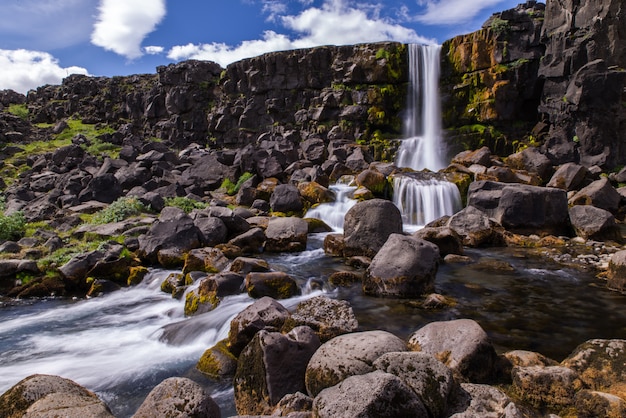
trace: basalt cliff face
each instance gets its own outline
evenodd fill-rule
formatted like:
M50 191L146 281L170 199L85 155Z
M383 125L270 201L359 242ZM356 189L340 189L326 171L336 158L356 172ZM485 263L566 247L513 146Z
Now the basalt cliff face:
M128 77L98 78L82 76L70 76L59 86L45 86L29 93L27 101L33 123L55 123L67 117L78 117L86 123L104 123L117 128L119 138L132 136L161 138L176 147L183 147L193 142L218 148L242 146L264 140L295 143L310 137L351 139L369 139L381 133L399 135L401 126L398 115L404 105L407 77L406 46L397 42L336 47L326 47L271 53L234 63L224 69L212 62L190 61L159 67L156 75L140 75Z
M450 129L452 141L472 147L486 144L500 154L505 154L524 144L539 146L555 165L575 161L588 166L597 165L608 168L623 164L626 158L626 147L622 144L626 131L626 30L624 2L617 0L593 1L569 0L548 0L545 4L529 1L513 9L493 15L479 31L444 42L442 62L442 88L444 103L444 125Z

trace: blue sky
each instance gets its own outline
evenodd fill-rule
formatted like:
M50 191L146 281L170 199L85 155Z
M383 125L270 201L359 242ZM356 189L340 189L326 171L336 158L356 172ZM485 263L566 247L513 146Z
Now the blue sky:
M386 1L364 0L71 0L1 0L0 5L0 89L13 89L22 93L43 84L57 84L68 75L74 73L102 76L154 73L156 67L188 59L212 60L223 66L240 59L272 51L326 45L337 45L388 40L421 43L440 43L456 35L476 30L492 13L515 7L520 0L400 0Z

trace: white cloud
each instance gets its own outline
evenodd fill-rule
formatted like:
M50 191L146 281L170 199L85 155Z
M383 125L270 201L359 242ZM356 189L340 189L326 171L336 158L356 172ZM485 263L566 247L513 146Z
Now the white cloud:
M424 24L431 25L452 25L462 23L472 19L485 9L492 7L504 1L502 0L419 0L418 4L426 7L426 11L416 16L415 20Z
M21 93L25 93L29 90L45 84L58 84L66 77L71 74L81 74L88 75L88 71L84 68L72 66L72 67L63 68L59 65L58 60L48 53L37 51L31 51L22 49L16 50L6 50L0 49L0 89L11 89Z
M144 49L145 53L149 55L158 55L164 52L164 47L160 46L145 46Z
M278 15L285 13L287 10L287 5L281 1L273 0L268 0L263 3L262 13L268 13L267 21L275 21Z
M278 34L272 31L265 31L262 40L243 41L239 46L234 48L222 43L203 44L199 45L189 44L182 46L176 46L171 49L168 54L168 58L175 60L193 59L214 61L222 66L225 66L233 62L246 58L269 52L292 49L294 44L284 35Z
M221 43L175 46L169 52L167 57L173 60L194 59L210 60L224 66L241 59L259 55L268 52L325 45L342 45L369 42L387 41L387 40L412 43L434 43L434 40L421 37L413 30L394 23L379 16L380 6L375 4L361 5L357 8L346 5L344 0L326 0L321 8L309 8L296 15L289 15L277 17L284 27L294 32L296 36L292 39L285 35L270 31L264 32L262 39L246 41L235 47Z
M141 44L147 35L153 31L166 15L165 0L101 0L98 8L99 14L91 36L92 43L130 59L134 59L143 55Z

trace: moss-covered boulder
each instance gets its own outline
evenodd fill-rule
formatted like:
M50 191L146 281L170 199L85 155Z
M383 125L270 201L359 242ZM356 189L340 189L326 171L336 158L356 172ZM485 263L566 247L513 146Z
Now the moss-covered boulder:
M245 279L245 288L249 295L254 298L259 298L267 296L276 299L286 299L301 293L297 283L291 276L283 272L252 272L247 275Z
M227 340L222 340L215 345L204 352L196 365L196 367L199 371L212 378L217 379L232 377L235 373L237 365L237 358L228 350Z

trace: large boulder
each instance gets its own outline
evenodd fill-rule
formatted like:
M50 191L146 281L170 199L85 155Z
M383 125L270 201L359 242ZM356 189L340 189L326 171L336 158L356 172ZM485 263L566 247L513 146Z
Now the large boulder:
M322 342L325 342L339 335L355 332L358 327L358 322L350 305L347 301L333 299L323 296L317 296L299 303L289 319L288 319L284 327L308 326L316 332Z
M407 351L406 343L394 335L384 331L367 331L342 335L334 338L322 345L313 356L308 365L306 373L306 387L309 395L316 396L324 389L335 385L350 376L364 374L374 371L373 362L385 353L392 352Z
M587 205L575 205L569 209L569 215L572 226L577 236L587 239L603 241L610 240L621 242L621 233L613 215L609 212L603 209Z
M626 387L623 385L626 380L626 340L620 339L594 339L585 342L578 346L574 350L560 365L570 368L576 372L583 383L590 390L606 392L620 397L626 400Z
M245 282L245 288L249 295L254 298L260 298L268 296L277 299L286 299L301 293L297 283L291 276L283 272L251 272L246 275Z
M173 207L165 207L161 213L158 220L153 224L147 234L139 236L139 248L138 253L141 258L151 263L156 263L158 259L158 251L165 249L177 249L184 252L200 247L201 237L200 232L192 220L183 210Z
M114 418L108 407L92 392L72 381L58 376L36 374L28 377L19 382L0 396L0 415L4 418L17 418L28 417L33 418L47 416L60 416L71 418L93 417L98 418Z
M370 257L374 257L387 240L391 234L402 234L402 219L400 211L391 201L380 199L374 199L366 201L360 202L349 209L345 216L344 229L344 255L347 257L358 255L364 255Z
M188 252L185 258L185 263L183 269L183 275L193 271L196 271L208 273L217 273L225 269L230 262L218 248L207 247L203 248L194 249Z
M281 184L276 186L270 198L270 204L272 211L276 212L291 213L299 213L303 208L302 200L298 189L296 186L289 184Z
M149 418L157 416L166 417L194 417L221 418L221 413L219 407L207 392L197 383L187 378L177 377L173 377L165 380L158 385L150 392L133 417L134 418Z
M385 296L411 298L419 296L432 291L436 274L438 269L440 256L438 247L433 243L413 237L397 234L392 234L373 259L363 279L363 289L366 294L377 296Z
M107 203L111 203L121 196L122 188L114 175L110 173L106 173L104 174L93 177L85 188L80 193L78 197L81 202L94 201Z
M278 332L271 332L260 330L239 356L237 369L233 383L237 412L242 415L265 414L271 414L278 403L286 394L305 391L305 382L304 378L307 365L310 358L320 345L319 337L308 327L304 326L295 328L285 335Z
M503 246L505 242L504 235L504 230L500 224L479 209L473 206L468 206L450 217L446 223L446 226L453 230L462 238L463 244L470 247L493 246Z
M621 199L620 195L607 178L603 178L593 182L576 193L569 201L569 205L591 205L608 211L615 214L617 213L620 205Z
M306 221L300 218L294 217L275 217L271 218L265 231L266 240L265 243L265 250L269 252L296 252L306 250L308 229L308 225Z
M418 418L428 418L429 414L418 396L399 378L392 374L377 370L366 374L350 376L335 386L325 389L316 396L313 403L314 416L322 418L348 417L379 418L413 417Z
M290 315L289 311L279 303L270 297L263 297L252 304L238 314L231 320L228 338L228 349L237 357L246 345L251 341L255 334L261 330L274 331L279 331L283 326Z
M228 229L223 221L219 218L210 216L197 217L194 221L194 225L199 229L201 244L207 247L211 247L223 243L227 241L228 233Z
M523 170L536 173L540 176L544 183L548 181L552 175L553 171L552 163L548 157L543 154L535 147L529 147L519 152L511 155L507 159L507 164L514 169Z
M408 344L411 350L425 353L433 356L450 368L459 380L475 383L484 383L496 380L500 372L500 361L486 333L475 321L468 319L458 319L460 320L432 322L419 329L409 337Z
M374 365L377 369L397 376L416 393L428 411L431 417L442 417L448 408L448 400L450 396L458 387L450 369L432 356L417 352L396 352L384 354L375 361Z
M580 187L588 174L588 170L583 166L572 162L560 165L547 184L548 187L559 188L567 191L576 190Z
M514 367L512 371L513 385L513 390L519 398L536 408L542 410L556 411L573 406L575 394L582 386L575 371L569 368L560 366L529 366L527 367Z
M441 257L444 257L449 254L464 255L463 244L463 239L454 230L449 227L444 226L434 227L427 226L413 233L413 237L431 242L438 246Z
M505 228L513 232L525 234L551 234L560 235L569 232L569 220L567 214L568 204L566 191L559 189L518 184L501 183L485 181L471 183L468 193L468 206L474 206L493 218Z

